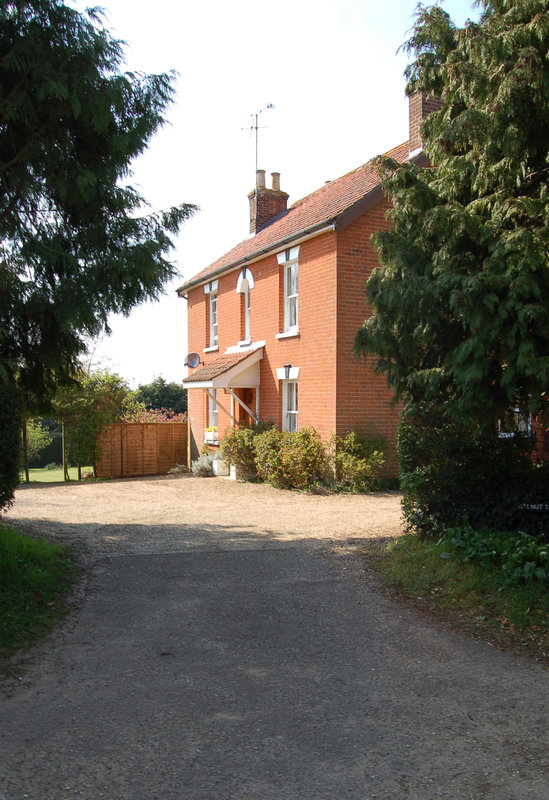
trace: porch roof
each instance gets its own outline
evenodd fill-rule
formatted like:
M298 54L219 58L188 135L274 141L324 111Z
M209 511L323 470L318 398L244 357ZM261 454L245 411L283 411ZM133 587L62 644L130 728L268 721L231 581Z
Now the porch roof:
M186 388L208 388L255 387L259 386L259 362L263 357L263 346L258 349L236 353L225 354L198 369L191 375L183 379Z

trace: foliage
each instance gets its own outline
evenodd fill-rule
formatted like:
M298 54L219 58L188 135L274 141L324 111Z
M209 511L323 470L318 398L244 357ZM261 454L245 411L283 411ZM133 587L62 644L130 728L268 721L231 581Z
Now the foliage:
M271 428L255 436L256 465L259 477L281 488L306 489L325 478L327 467L327 458L326 449L319 434L312 428L300 430L292 433Z
M236 467L237 471L243 479L252 479L257 478L257 474L255 440L258 433L254 427L243 427L241 428L235 428L226 433L221 442L221 450L223 457L230 464Z
M187 408L187 390L180 384L173 382L168 383L164 378L158 376L149 384L139 385L136 395L138 400L145 404L149 409L163 409L172 411L175 414L182 414L186 412Z
M128 386L120 376L104 371L80 374L78 383L74 382L72 386L58 392L54 401L55 411L66 427L66 437L71 457L80 465L91 464L95 466L98 459L98 438L104 426L114 422L118 419L125 399L129 393Z
M449 421L437 407L424 404L404 412L399 427L397 441L404 515L409 527L413 528L424 537L439 537L446 526L456 526L466 519L474 528L487 527L504 531L523 530L540 535L547 530L547 513L532 511L528 507L548 503L549 464L536 464L531 461L532 440L528 437L499 438L496 434L482 430L472 421Z
M41 451L48 447L52 442L52 438L40 419L29 419L26 424L27 452L29 460L35 459Z
M162 408L148 409L140 404L137 406L133 406L131 411L125 410L121 415L119 421L133 423L161 423L165 422L180 423L187 422L187 412L181 413L177 413L170 409ZM125 402L122 408L126 408Z
M10 507L13 501L13 495L19 481L20 441L21 421L21 398L14 386L0 382L0 512Z
M410 597L413 602L436 612L450 625L470 632L476 637L504 646L520 647L523 653L530 653L543 660L549 656L549 596L546 583L535 581L507 583L500 567L485 559L466 560L448 544L425 541L416 535L407 534L382 547L373 543L368 548L366 564L382 573L386 580Z
M166 257L181 223L195 211L189 204L143 216L144 200L128 182L132 161L144 151L165 120L164 115L173 98L175 74L122 73L123 48L101 24L100 12L91 9L83 15L59 0L29 0L24 3L0 0L0 80L3 100L0 110L0 330L0 375L23 388L29 406L48 399L60 383L66 383L76 372L86 336L95 336L108 327L108 316L112 311L127 314L140 302L157 298L176 270Z
M2 526L0 530L0 654L5 655L17 646L26 645L50 627L64 610L63 601L74 579L74 561L68 549L50 543L45 540L32 538Z
M192 462L191 467L192 472L200 477L208 477L213 475L213 469L212 464L215 457L209 453L201 453L198 459Z
M447 529L439 541L439 545L449 544L467 560L489 562L499 569L506 584L535 582L549 582L549 541L541 542L530 535L523 532L512 534L508 532L496 532L486 528L478 530L473 529L469 524Z
M442 108L425 119L422 130L425 148L434 169L386 159L379 163L383 188L394 207L391 230L374 236L381 266L368 280L367 294L375 312L357 334L355 345L358 354L376 353L378 371L385 373L398 399L404 397L413 403L434 401L459 418L472 418L489 427L505 409L517 407L536 413L547 407L549 378L549 208L547 142L549 123L549 17L546 0L480 0L482 19L458 31L440 6L419 6L416 23L406 47L414 59L408 70L408 95L418 91L441 98Z
M333 436L330 444L334 457L334 475L336 484L339 488L355 492L369 490L375 487L384 459L381 449L381 440L352 431L342 437Z

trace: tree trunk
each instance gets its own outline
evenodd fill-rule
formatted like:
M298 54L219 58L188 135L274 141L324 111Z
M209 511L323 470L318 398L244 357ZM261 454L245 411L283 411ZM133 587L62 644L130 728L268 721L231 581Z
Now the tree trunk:
M62 422L62 457L63 469L64 481L69 481L70 479L68 470L68 466L66 450L65 422Z
M25 474L25 482L30 483L29 469L28 464L28 451L27 428L27 419L25 416L22 421L22 444L23 466Z

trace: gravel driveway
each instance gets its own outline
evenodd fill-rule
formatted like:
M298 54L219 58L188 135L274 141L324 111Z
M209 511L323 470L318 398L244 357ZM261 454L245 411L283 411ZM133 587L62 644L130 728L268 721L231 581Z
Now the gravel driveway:
M221 479L167 477L92 484L33 486L20 489L8 518L20 527L78 545L87 567L78 603L51 638L14 663L17 670L0 685L0 800L167 800L476 800L549 800L548 718L549 672L533 662L435 626L412 610L395 604L361 568L357 550L364 539L397 535L400 529L399 495L353 496L313 496Z
M310 545L352 541L365 538L398 535L401 528L400 496L395 493L356 496L340 494L320 496L274 489L266 484L238 483L228 478L197 478L185 475L111 481L102 483L36 484L21 488L17 493L17 502L7 517L28 530L43 531L66 542L90 545L94 554L115 553L134 554L175 552L201 549L262 548L293 545L303 541Z

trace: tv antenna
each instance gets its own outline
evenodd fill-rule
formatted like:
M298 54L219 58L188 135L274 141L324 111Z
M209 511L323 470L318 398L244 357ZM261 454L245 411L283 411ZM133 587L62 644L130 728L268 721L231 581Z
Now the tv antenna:
M265 107L255 113L251 114L252 122L249 128L250 131L250 132L255 131L255 162L256 174L258 169L258 133L259 129L266 126L259 126L259 118L262 113L267 110L274 110L275 106L271 103L268 103ZM243 128L243 130L247 130L248 128Z

